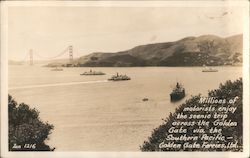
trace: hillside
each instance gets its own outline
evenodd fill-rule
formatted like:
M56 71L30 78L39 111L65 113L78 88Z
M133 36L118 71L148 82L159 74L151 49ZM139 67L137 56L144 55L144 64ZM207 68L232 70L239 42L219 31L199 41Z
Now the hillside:
M242 46L243 38L242 40L242 34L224 38L213 35L205 35L197 37L187 37L183 39L173 42L159 43L143 45L138 46L131 49L114 53L106 53L98 52L83 56L78 59L74 61L74 65L83 67L87 66L98 67L96 66L105 67L113 67L146 66L199 66L206 65L210 66L231 65L242 65ZM49 64L53 66L53 63ZM62 64L66 66L66 63Z

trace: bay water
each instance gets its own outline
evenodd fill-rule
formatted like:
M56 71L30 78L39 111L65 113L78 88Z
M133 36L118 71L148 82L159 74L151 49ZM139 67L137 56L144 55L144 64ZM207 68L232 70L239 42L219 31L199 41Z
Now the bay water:
M165 118L187 99L197 94L207 95L208 91L219 87L219 83L223 83L227 80L235 80L242 76L242 67L216 67L219 72L202 72L203 67L128 67L124 68L118 67L106 68L102 67L96 68L81 67L69 68L64 68L63 71L51 71L51 68L36 65L32 66L24 66L10 65L8 69L9 94L19 103L23 102L40 111L40 116L41 120L46 121L54 125L54 129L49 137L50 138L47 142L51 147L55 147L57 151L139 151L139 146L150 136L153 129L163 123L163 119ZM170 94L176 83L181 82L186 90L187 96L180 101L173 103L170 102ZM110 81L106 80L117 73L124 74L132 78L128 81ZM79 74L89 70L106 72L106 75L82 76ZM143 101L143 98L148 98L148 101Z

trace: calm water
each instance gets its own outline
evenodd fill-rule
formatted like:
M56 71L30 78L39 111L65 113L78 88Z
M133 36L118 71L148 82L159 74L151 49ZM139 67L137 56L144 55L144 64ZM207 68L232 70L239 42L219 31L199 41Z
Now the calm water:
M139 146L150 136L152 130L157 127L162 123L162 118L166 118L170 112L173 112L176 107L181 104L185 100L175 103L170 103L170 99L169 95L176 82L179 81L184 85L188 94L186 98L200 93L205 95L210 90L218 87L220 83L230 79L234 80L242 76L242 67L218 67L219 72L203 73L201 67L186 68L182 67L175 68L161 67L129 68L92 68L94 70L99 70L104 72L108 75L98 76L80 76L79 74L89 70L90 68L64 68L64 71L51 71L49 68L37 66L9 66L9 93L19 102L24 102L36 108L40 111L40 116L43 121L47 121L55 126L48 143L52 147L56 147L56 151L135 151L139 150ZM107 81L108 78L117 72L130 76L132 80L117 82ZM149 98L148 102L141 101L145 97Z

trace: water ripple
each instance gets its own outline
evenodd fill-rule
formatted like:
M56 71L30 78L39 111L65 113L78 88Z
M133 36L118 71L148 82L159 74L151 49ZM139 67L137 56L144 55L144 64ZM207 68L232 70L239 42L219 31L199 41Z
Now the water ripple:
M107 80L100 80L98 81L90 81L78 82L74 82L60 83L46 84L32 85L22 86L14 87L10 87L9 90L24 89L36 88L49 87L64 86L72 85L87 84L100 83L104 83L109 81Z

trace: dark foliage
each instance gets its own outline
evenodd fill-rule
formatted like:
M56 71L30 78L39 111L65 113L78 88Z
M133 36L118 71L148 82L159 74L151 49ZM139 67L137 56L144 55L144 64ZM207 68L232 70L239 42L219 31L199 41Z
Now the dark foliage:
M111 56L103 59L97 60L99 58L93 57L91 57L91 61L88 62L84 64L83 64L79 66L84 66L101 67L128 67L135 66L133 67L140 66L145 66L145 61L139 58L132 56L128 54L121 55Z
M39 117L39 113L36 109L32 109L27 105L23 103L22 103L18 105L16 101L9 94L8 98L9 102L8 104L9 124L9 150L12 151L52 151L56 148L51 148L47 145L45 144L45 140L47 140L50 133L53 128L53 125L46 123L42 122ZM16 148L14 146L20 146Z
M159 64L159 66L201 66L205 65L210 66L214 66L223 65L223 63L222 59L212 56L211 55L207 53L195 52L184 52L182 53L176 53L169 57L160 61Z
M165 139L168 134L168 129L172 127L172 122L178 121L176 118L178 113L181 113L189 115L192 114L207 114L208 112L202 111L196 112L185 111L183 112L184 108L188 107L192 107L195 105L199 107L205 106L199 102L201 95L195 96L188 100L177 108L174 113L170 113L170 116L164 120L164 123L157 128L153 130L151 136L143 144L140 148L143 151L230 151L242 151L243 140L242 139L242 123L243 119L242 114L242 95L243 89L242 78L233 82L229 80L225 83L220 85L219 89L214 89L216 90L209 91L208 96L211 97L215 97L219 99L226 99L233 98L237 96L239 97L237 101L233 104L231 106L237 107L235 113L227 113L228 115L227 120L231 119L232 120L238 122L237 126L227 127L222 127L222 135L229 137L233 137L233 142L238 141L238 148L232 149L216 149L195 148L187 149L179 148L181 149L167 148L159 148L160 143L164 142L165 144L169 142L174 142L172 141L168 141ZM211 140L210 143L228 143L228 140L222 141L215 140ZM202 126L206 132L212 127L215 127L211 123L210 126ZM188 131L199 128L199 125L189 126ZM212 117L204 120L211 122L217 120ZM212 106L217 107L222 105L220 104L207 104L207 106ZM194 133L190 132L186 132L187 136L193 136ZM182 141L174 141L177 145L177 143L182 144L186 142ZM179 133L172 134L176 137L183 135ZM180 121L190 121L190 119L183 119ZM195 135L199 136L202 135L195 132ZM214 111L209 113L213 114L218 111ZM188 143L193 143L194 141L192 140ZM179 128L182 126L174 126ZM203 143L198 141L197 141L197 143ZM223 112L220 113L223 114Z

